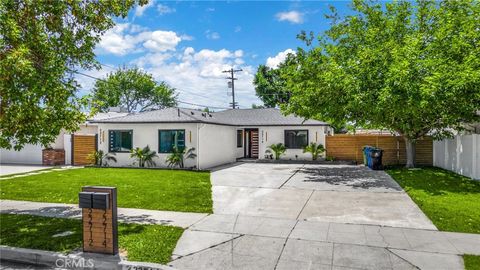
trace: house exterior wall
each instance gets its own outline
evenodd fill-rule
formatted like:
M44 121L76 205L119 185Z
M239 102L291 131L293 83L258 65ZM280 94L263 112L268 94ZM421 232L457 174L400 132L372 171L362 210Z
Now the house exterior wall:
M328 127L324 126L260 126L258 127L241 127L244 128L258 128L259 134L259 159L265 159L265 152L270 145L280 143L285 144L285 130L308 130L308 143L314 142L325 146L325 138ZM298 159L301 160L311 160L311 153L303 153L303 149L287 149L284 155L281 156L281 159L292 160ZM243 148L237 148L236 155L237 153L237 158L243 157Z
M159 157L154 159L157 167L167 167L166 159L169 154L167 153L159 153L159 144L158 131L162 129L185 129L185 144L186 148L197 147L197 123L155 123L151 124L147 123L124 124L110 123L99 123L98 126L99 135L98 142L98 150L101 150L108 154L109 150L109 141L108 130L132 130L132 147L134 148L138 147L142 148L148 145L152 151L156 151ZM134 159L130 157L130 153L114 153L117 160L117 163L111 162L108 164L111 166L138 166L137 164L133 165ZM198 158L185 160L185 167L191 167L198 166Z
M439 167L446 169L477 180L480 180L480 134L472 134L470 135L458 135L451 139L446 139L439 141L433 141L433 165Z
M236 128L231 126L216 125L210 124L198 124L200 137L197 152L199 160L199 169L205 169L227 163L236 162Z
M43 147L40 145L26 144L23 149L19 151L3 149L0 149L0 163L10 164L21 164L42 165L42 151Z

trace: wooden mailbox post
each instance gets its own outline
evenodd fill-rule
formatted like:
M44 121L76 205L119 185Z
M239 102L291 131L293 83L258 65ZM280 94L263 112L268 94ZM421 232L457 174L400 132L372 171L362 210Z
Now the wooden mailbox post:
M83 240L83 251L116 255L118 252L118 235L117 212L117 188L110 187L84 186L79 194L79 206L82 210Z

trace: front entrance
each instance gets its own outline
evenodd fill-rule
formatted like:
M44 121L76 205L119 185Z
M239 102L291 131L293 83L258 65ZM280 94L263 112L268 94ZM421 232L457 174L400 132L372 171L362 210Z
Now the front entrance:
M259 147L258 138L258 129L245 129L244 132L244 157L247 158L258 158Z

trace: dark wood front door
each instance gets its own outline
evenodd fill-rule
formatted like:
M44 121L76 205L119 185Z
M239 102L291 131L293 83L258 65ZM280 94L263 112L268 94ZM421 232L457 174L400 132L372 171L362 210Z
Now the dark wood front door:
M244 153L245 158L258 158L259 149L258 132L259 134L258 129L245 129L245 134L244 138L245 142Z

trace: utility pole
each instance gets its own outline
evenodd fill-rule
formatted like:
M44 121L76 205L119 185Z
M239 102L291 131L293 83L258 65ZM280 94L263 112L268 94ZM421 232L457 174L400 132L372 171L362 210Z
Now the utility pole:
M225 79L230 80L229 83L229 88L233 89L232 90L232 102L231 104L233 109L236 109L238 106L236 102L235 101L234 82L234 81L238 79L234 77L234 73L239 72L244 70L240 69L236 69L236 70L232 67L231 69L222 71L224 73L229 73L230 76Z

